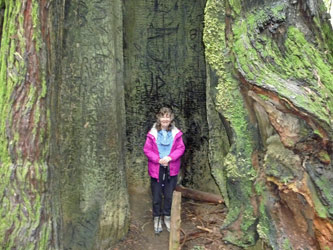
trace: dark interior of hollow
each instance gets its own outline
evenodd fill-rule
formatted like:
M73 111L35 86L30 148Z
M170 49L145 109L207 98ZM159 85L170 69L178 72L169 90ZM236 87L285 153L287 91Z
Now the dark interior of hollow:
M216 191L216 186L211 176L208 159L208 129L206 111L206 67L204 55L204 45L202 40L205 0L155 0L147 1L129 0L124 2L124 39L125 93L127 152L126 161L129 186L147 182L147 173L146 161L142 151L146 134L155 121L155 114L161 106L168 106L172 108L176 117L176 124L184 133L183 137L186 147L186 152L182 160L181 176L183 185L207 191Z

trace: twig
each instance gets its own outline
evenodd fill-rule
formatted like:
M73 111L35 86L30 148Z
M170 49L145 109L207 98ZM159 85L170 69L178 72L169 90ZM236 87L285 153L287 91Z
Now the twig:
M180 246L180 249L182 249L184 244L185 244L187 235L186 234L185 232L181 227L180 230L184 235L183 241Z
M205 225L206 224L204 224L202 219L198 216L197 217L197 218L201 224L203 228Z
M211 233L212 233L214 232L210 229L204 227L198 226L197 227L198 229Z
M142 231L144 231L144 228L146 224L151 223L149 221L145 223L144 223L141 228Z
M187 235L186 240L187 241L201 237L201 233L202 234L205 232L198 231L197 232L193 232ZM181 242L183 242L185 238L183 238L182 237Z

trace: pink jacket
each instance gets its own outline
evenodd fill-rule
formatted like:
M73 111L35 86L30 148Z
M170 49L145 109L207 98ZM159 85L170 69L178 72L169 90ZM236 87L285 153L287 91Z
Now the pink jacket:
M159 170L160 166L159 162L160 158L156 141L157 139L157 130L154 125L152 129L148 132L145 144L143 150L148 159L148 172L151 177L158 179L159 177ZM178 175L181 163L180 159L183 154L185 150L185 146L182 139L182 132L178 128L174 127L171 131L173 136L173 142L169 156L173 159L169 162L170 172L170 176Z

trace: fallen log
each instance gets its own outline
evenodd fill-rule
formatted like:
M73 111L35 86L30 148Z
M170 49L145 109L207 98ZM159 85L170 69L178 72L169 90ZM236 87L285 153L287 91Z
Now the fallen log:
M185 188L185 187L181 185L177 185L175 190L182 193L182 196L188 198L195 200L213 203L218 204L224 203L223 198L219 195L214 194L206 192L196 190L188 188Z

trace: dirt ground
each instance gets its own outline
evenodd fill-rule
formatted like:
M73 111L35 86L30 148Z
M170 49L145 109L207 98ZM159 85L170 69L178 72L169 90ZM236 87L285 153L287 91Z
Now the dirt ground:
M227 245L223 242L221 233L219 229L221 226L225 217L226 210L223 204L211 204L195 201L184 198L182 199L181 214L181 249L186 250L218 250L222 249L231 250L239 250L240 248L231 245ZM118 243L113 250L169 250L169 233L163 224L163 232L159 235L154 235L151 202L151 197L149 193L134 193L132 192L130 196L131 214L131 220L129 232L126 238Z

